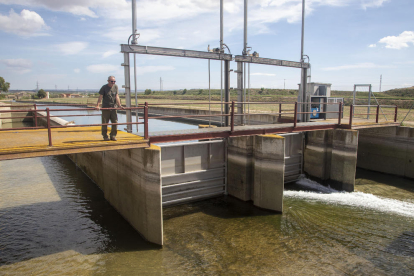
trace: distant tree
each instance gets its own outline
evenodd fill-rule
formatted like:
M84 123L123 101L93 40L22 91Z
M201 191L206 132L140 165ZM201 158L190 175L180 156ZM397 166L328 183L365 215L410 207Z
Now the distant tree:
M6 95L4 94L0 94L0 100L2 100L6 98Z
M150 90L152 89L146 89L144 93L146 95L150 95L152 91Z
M40 89L37 94L38 98L40 98L41 99L46 97L46 92L42 89Z
M184 89L182 93L182 95L185 95L187 93L187 89Z
M264 91L264 87L262 87L259 92L259 94L262 94Z
M2 77L0 77L0 94L3 90L3 92L8 92L8 91L10 87L10 83L4 81L6 80Z
M199 89L199 93L197 94L202 94L203 90L204 89Z
M173 92L173 95L176 95L177 93L177 91L175 89Z

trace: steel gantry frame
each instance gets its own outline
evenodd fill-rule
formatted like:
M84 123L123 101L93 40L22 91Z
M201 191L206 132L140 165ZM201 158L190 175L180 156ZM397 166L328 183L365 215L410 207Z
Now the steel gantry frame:
M134 54L134 79L136 88L136 69L135 54L141 54L180 57L215 60L219 60L224 63L224 76L225 114L230 115L230 109L229 104L230 100L230 63L233 59L233 55L224 53L223 32L223 0L220 1L220 47L217 52L209 52L168 48L137 45L137 40L136 15L135 11L136 7L135 0L132 0L132 22L133 36L132 44L121 44L121 51L124 55L124 64L125 84L123 87L125 90L126 106L131 108L131 93L129 53ZM306 93L307 69L310 68L310 64L304 62L304 28L305 0L302 0L302 27L301 50L301 57L300 62L266 58L260 58L257 56L248 55L248 51L247 40L247 16L248 0L244 0L244 39L242 55L234 57L237 64L237 83L238 97L237 114L244 114L246 98L244 77L245 63L249 64L249 69L251 63L286 67L301 68L301 84L302 90L298 92L303 95L302 102ZM127 123L132 123L131 110L127 110ZM245 120L244 116L240 116L239 122L242 126ZM225 117L225 125L229 127L229 116ZM305 110L305 102L299 106L299 110ZM132 133L132 125L127 125L127 131Z

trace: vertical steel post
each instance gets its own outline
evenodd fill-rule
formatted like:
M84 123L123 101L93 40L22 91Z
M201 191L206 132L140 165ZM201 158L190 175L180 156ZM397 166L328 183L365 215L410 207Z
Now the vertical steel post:
M52 146L51 128L50 117L50 112L49 108L46 108L47 116L47 122L48 134L49 146Z
M144 139L148 139L149 135L148 134L148 102L145 102L144 111Z
M282 105L283 104L279 103L279 123L281 119L282 109Z
M220 51L221 53L224 52L223 41L223 18L223 14L224 10L223 3L224 0L220 0ZM223 115L223 62L222 60L220 61L221 65L221 88L220 92L221 108L221 115ZM223 116L221 116L221 126L223 126Z
M301 97L300 101L302 101L302 105L301 103L299 110L303 112L307 112L308 108L307 107L306 89L307 79L307 72L306 68L302 68L301 71L301 91L298 93L301 93ZM301 51L300 62L303 63L304 61L304 42L305 22L305 0L302 0L302 19L301 40ZM301 114L300 118L305 122L308 121L308 114Z
M229 105L228 103L230 102L230 61L226 60L225 62L224 60L224 72L225 76L224 79L224 83L225 105L225 114L228 115L230 114ZM225 118L225 126L229 126L229 119L227 115Z
M235 132L234 131L234 105L235 105L234 101L232 101L231 110L231 133Z
M376 116L376 123L380 122L379 121L379 111L380 107L381 106L377 105Z
M397 122L397 120L398 108L399 107L395 106L395 111L394 122Z
M134 52L134 80L135 96L135 107L137 108L138 106L137 89L137 82L136 65L136 55ZM136 121L138 123L138 110L139 109L135 109ZM138 128L139 126L137 123L136 128L138 133ZM132 130L132 127L131 128Z
M299 103L295 102L294 111L294 128L296 128L297 124L297 118L298 108L298 104Z
M132 34L134 34L133 39L131 43L133 44L137 44L137 40L136 33L137 35L136 18L136 0L132 0Z
M129 53L124 53L124 62L122 65L124 66L124 70L125 84L123 87L125 88L125 93L126 107L129 108L131 107L130 78L130 68L129 57ZM132 122L131 109L127 109L126 112L126 119L127 123L131 123ZM128 134L132 132L132 125L128 124L126 129L127 129Z
M338 125L341 125L342 111L342 102L340 102L339 105L338 121Z
M309 110L309 105L307 97L307 70L306 68L302 68L301 71L301 89L300 94L301 92L301 98L302 104L300 104L299 109L300 112L308 112ZM304 113L298 118L301 118L301 121L306 122L310 120L309 114Z
M370 113L370 107L371 97L372 89L372 85L369 85L369 90L368 105L368 110L367 114L368 112L367 118L369 121Z
M350 113L349 124L350 128L352 128L352 124L353 114L354 107L353 104L351 104L350 109Z
M247 14L248 0L244 0L244 40L243 53L241 54L246 55L247 55Z
M223 12L224 10L223 5L223 1L225 0L220 0L220 52L223 51L223 20L224 22L223 17Z
M37 119L37 106L38 105L34 104L34 124L36 128L38 126Z
M243 63L241 62L237 62L237 89L238 95L237 102L239 102L237 105L237 114L242 115L244 112L244 106L243 83ZM244 116L239 116L238 123L239 125L243 125L244 124L243 117Z

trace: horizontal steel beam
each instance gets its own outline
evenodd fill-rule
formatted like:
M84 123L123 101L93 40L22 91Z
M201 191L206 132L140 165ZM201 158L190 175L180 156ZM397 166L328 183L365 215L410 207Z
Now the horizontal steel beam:
M289 67L298 68L310 68L310 64L308 63L302 62L304 63L298 62L290 61L274 59L265 58L249 56L241 56L237 55L239 56L235 56L235 61L238 62L244 62L258 64L270 65L279 66Z
M291 127L280 128L258 129L254 129L234 131L235 132L227 131L208 132L202 133L193 133L172 135L158 136L153 136L149 137L150 144L155 143L173 142L191 140L211 139L218 138L225 138L238 136L253 135L260 135L271 134L286 133L306 131L324 130L329 129L345 128L344 126L340 126L336 124L328 124L326 125L303 126Z
M232 61L232 55L230 54L218 53L208 52L189 50L168 48L147 46L121 44L121 53L134 53L141 54L158 55L165 56L182 57L204 59L219 60L223 60Z

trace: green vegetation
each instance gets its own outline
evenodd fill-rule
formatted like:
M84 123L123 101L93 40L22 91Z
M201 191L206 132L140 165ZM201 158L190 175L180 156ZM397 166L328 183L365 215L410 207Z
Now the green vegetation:
M8 91L10 87L10 83L5 81L6 80L2 77L0 77L0 94L2 90L4 92L8 92Z
M146 95L150 95L151 93L151 89L146 89L144 93Z
M40 89L37 94L37 97L40 99L42 99L46 97L46 92L42 89Z

